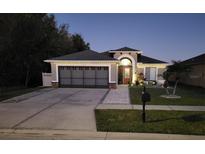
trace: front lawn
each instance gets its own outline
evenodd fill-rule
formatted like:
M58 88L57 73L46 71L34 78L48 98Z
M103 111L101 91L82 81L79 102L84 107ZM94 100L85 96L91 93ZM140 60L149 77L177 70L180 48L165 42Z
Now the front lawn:
M178 95L182 97L181 99L169 99L160 97L160 95L165 95L166 93L164 88L147 88L147 93L148 91L151 95L151 102L146 103L152 105L205 105L205 89L201 88L198 88L181 86L177 88L176 93ZM134 86L129 88L130 95L130 99L132 104L142 104L141 99L142 87L138 87Z
M205 135L205 112L201 112L179 111L156 111L150 110L146 112L147 114L147 122L143 124L141 117L141 111L137 110L95 110L97 129L99 131L122 132L133 132L154 133L158 133L181 134L186 134Z
M4 101L3 100L18 96L24 94L37 90L41 89L42 88L44 87L25 88L27 87L8 87L6 88L1 88L0 91L0 101Z

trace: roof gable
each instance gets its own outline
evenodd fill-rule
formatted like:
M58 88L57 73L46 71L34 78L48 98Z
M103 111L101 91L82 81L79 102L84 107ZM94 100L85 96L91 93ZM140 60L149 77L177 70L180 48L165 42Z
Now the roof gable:
M149 57L139 54L138 53L138 58L137 62L146 63L155 64L159 64L163 63L166 64L167 62L156 59ZM114 56L110 53L108 52L110 51L105 51L107 52L103 52L102 54L112 57Z
M63 56L55 57L48 60L118 60L116 59L103 54L97 52L92 50L85 50L83 51L78 52L70 54L68 54Z

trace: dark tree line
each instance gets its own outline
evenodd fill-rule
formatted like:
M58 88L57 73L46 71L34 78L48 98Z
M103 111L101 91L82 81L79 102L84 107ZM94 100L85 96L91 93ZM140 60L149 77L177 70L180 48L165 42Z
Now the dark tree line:
M44 63L43 60L53 57L71 53L84 50L89 48L89 43L86 43L82 37L78 34L70 34L68 30L68 26L66 25L57 26L54 15L42 14L1 14L0 17L0 86L34 86L41 85L41 73L50 71L50 67L49 64Z

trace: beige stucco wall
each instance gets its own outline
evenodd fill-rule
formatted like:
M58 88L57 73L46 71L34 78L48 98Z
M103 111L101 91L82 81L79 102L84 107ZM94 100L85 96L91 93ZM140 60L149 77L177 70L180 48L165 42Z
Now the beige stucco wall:
M42 82L43 86L51 86L52 78L52 73L42 73Z
M51 75L52 73L51 77L52 81L57 81L56 76L56 64L55 63L51 63Z
M200 64L202 65L195 65L191 67L191 69L192 67L191 72L187 73L183 73L181 76L180 82L184 83L185 84L196 86L204 87L205 89L205 64Z
M144 75L144 68L137 68L136 72L137 70L137 74L143 73Z
M158 68L158 80L163 80L164 78L163 79L163 74L166 70L166 68Z
M169 64L146 64L138 63L137 66L139 68L150 67L163 68L167 68L165 67Z
M111 64L111 81L115 83L117 83L118 78L117 69L117 64Z
M134 58L135 62L136 64L137 62L137 53L133 52L130 52L130 55L129 52L122 52L122 55L121 52L117 52L114 54L114 58L118 59L120 56L124 55L128 55Z

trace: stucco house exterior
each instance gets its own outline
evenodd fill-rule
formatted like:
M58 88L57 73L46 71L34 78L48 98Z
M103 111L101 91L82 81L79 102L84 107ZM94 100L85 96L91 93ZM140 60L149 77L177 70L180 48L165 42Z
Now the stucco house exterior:
M141 73L145 75L146 80L159 81L163 79L161 75L162 75L166 68L167 64L166 62L145 56L144 56L142 51L126 47L122 48L99 53L91 50L87 50L66 55L49 59L44 61L51 64L51 81L45 83L51 83L52 86L57 87L95 87L116 88L118 84L135 84L137 77L137 75ZM46 73L46 77L48 77L48 73Z
M197 86L205 88L205 53L200 55L199 55L195 57L193 57L184 61L181 62L181 64L186 65L191 67L189 68L191 68L189 73L182 73L180 77L180 82L188 85Z

